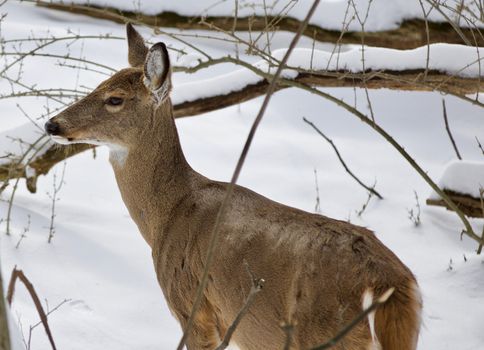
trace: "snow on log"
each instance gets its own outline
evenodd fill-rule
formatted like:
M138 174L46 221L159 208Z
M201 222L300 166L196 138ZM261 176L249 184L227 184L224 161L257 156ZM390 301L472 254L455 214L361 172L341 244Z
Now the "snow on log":
M324 83L332 75L324 75L329 72L338 72L342 74L335 79L343 81L346 73L362 73L366 72L365 77L359 77L370 84L374 72L402 72L402 74L423 73L427 67L431 73L439 72L450 77L473 78L478 78L484 71L480 57L484 57L484 48L479 48L448 44L434 44L429 47L422 47L411 50L400 50L383 48L367 47L363 52L361 47L356 47L340 53L336 55L327 51L306 49L302 48L294 50L286 65L305 71L310 72L306 77L311 77L312 85L325 86L335 86L330 83ZM172 99L175 105L205 98L227 94L231 92L240 91L250 85L256 85L265 79L248 68L244 67L226 74L211 78L184 84L173 90ZM267 61L260 61L252 65L259 71L268 72ZM287 79L294 79L299 76L298 72L288 69L283 72L283 77ZM279 60L284 56L286 49L273 50L273 57ZM472 92L483 91L484 87L474 81ZM427 49L429 49L428 64L427 61ZM351 76L351 80L355 80L355 76ZM362 59L364 54L364 64Z
M472 34L472 28L483 28L484 24L481 18L472 14L480 14L475 1L469 0L443 5L429 12L427 24L421 7L418 1L396 0L374 1L369 8L369 14L365 24L365 34L361 32L361 25L355 18L356 11L364 18L368 8L368 0L356 0L349 4L348 0L334 0L323 3L319 6L304 34L321 42L338 42L342 44L361 44L363 38L366 45L404 49L416 48L427 44L440 42L484 46L484 37ZM267 1L265 10L262 1L254 1L254 6L239 4L236 22L233 17L235 12L234 3L229 1L194 0L184 1L146 1L141 3L128 0L76 0L72 1L56 0L51 2L39 1L37 5L59 10L110 20L120 23L131 21L151 26L170 27L181 29L211 29L218 28L228 31L234 29L240 31L260 31L267 30L267 23L277 23L269 31L280 30L295 32L307 11L309 3L302 1L295 2L284 10L285 2ZM429 3L425 0L422 5L429 11ZM459 11L457 5L466 9L465 14ZM345 22L345 35L340 36ZM206 24L198 21L203 17ZM457 24L460 34L455 28ZM209 27L206 23L214 25Z
M348 31L361 31L361 25L356 19L349 21L357 14L365 18L368 10L368 16L365 25L367 31L379 31L397 28L404 20L413 19L424 19L423 11L418 1L398 0L373 1L369 7L369 0L355 0L348 5L348 0L333 0L323 2L316 10L309 23L326 29L341 30L343 22L348 23ZM95 6L99 8L108 8L152 16L162 13L174 13L180 16L192 17L201 17L220 16L233 17L235 10L233 1L194 0L174 1L152 1L134 2L130 0L54 0L49 2L67 5L71 4ZM262 0L239 3L238 14L239 19L255 16L279 16L288 12L295 20L302 21L312 3L304 1L296 1L288 7L287 2L271 0L266 1L266 9ZM434 22L447 22L446 18L455 19L459 18L458 6L466 8L468 13L479 13L480 9L474 0L464 0L457 3L440 7L444 14L436 10L430 11L428 20ZM483 20L476 19L472 24L479 27L484 27ZM464 20L462 10L460 24L464 27L472 25ZM423 4L427 12L432 5L424 0Z
M440 188L442 188L447 195L449 195L463 213L471 217L484 217L484 204L481 197L484 195L484 162L458 161L452 161L446 166L438 183ZM426 201L428 205L443 206L449 209L443 200L434 191Z

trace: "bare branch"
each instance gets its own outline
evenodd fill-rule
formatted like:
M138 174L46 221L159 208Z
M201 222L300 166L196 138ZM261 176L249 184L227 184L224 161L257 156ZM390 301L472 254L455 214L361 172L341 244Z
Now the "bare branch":
M317 169L314 169L315 186L316 198L314 212L319 214L321 213L320 198L319 186L318 182L318 178Z
M443 116L445 124L445 127L451 142L456 154L458 159L461 160L462 160L462 158L456 144L450 129L448 121L447 112L446 108L445 99L442 100L443 112Z
M484 188L480 188L480 202L481 206L482 216L484 219ZM477 254L480 255L484 244L483 245L482 241L477 250ZM481 237L484 242L484 225Z
M477 135L475 138L479 148L480 149L483 156L484 156L484 149L479 140L477 137Z
M371 306L366 309L361 313L352 321L346 326L336 335L331 339L323 344L317 346L310 349L311 350L323 350L328 349L338 344L348 333L371 313L384 304L385 304L390 297L394 293L394 288L392 287L382 294L378 299L373 302Z
M247 297L241 309L237 315L233 322L228 328L221 344L214 350L222 350L226 349L229 344L233 334L240 322L246 314L253 303L257 294L261 291L265 282L264 279L258 279L253 276L246 261L243 261L249 275L251 282L251 288Z
M54 341L48 322L47 317L33 285L32 284L25 275L22 270L19 270L14 266L8 288L7 297L8 304L11 305L12 303L15 290L15 285L18 278L24 284L32 299L39 315L50 343L53 350L57 350Z
M419 226L421 222L420 213L421 215L421 209L417 192L414 189L414 195L416 203L415 210L415 212L413 208L409 210L407 210L408 212L408 216L409 220L411 220L415 226Z
M58 194L62 188L64 181L65 171L66 167L66 163L64 161L61 177L59 183L57 183L57 175L58 174L54 173L53 178L53 189L52 193L47 194L51 200L52 204L51 205L51 216L50 220L49 229L48 243L51 243L55 233L54 223L56 215L56 204L59 199Z
M303 117L303 121L309 125L321 136L331 145L335 152L340 162L344 168L347 173L359 184L369 192L376 196L380 199L384 198L372 187L368 186L361 181L348 167L346 163L343 159L336 146L333 141L324 134L314 123Z

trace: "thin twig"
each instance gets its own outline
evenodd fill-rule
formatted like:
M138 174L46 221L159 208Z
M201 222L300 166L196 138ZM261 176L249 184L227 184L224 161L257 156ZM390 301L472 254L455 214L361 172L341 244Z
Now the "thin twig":
M428 17L433 7L433 5L427 13L423 4L423 0L419 0L420 5L424 18L426 35L427 45L426 62L426 66L424 74L424 80L426 80L428 71L429 71L430 53L430 35L429 28Z
M483 219L484 217L484 188L480 188L480 192L479 190L480 195L481 211L482 209ZM477 254L480 255L482 251L483 245L482 241L481 244L480 243L477 250ZM484 240L484 225L483 227L482 236L481 235L483 242Z
M17 279L20 279L25 286L31 297L33 301L41 320L50 343L53 350L57 350L54 341L48 322L47 317L33 285L32 284L25 275L22 270L19 270L14 266L8 288L7 296L7 300L10 307L11 306L15 290L15 286Z
M249 268L248 262L244 261L245 266L249 275L251 282L251 288L247 297L242 307L233 322L228 328L221 344L214 350L222 350L226 349L229 344L233 334L241 321L248 311L250 307L253 303L257 294L262 290L265 280L261 279L254 278Z
M303 121L309 125L321 136L331 145L335 152L340 162L344 168L347 173L359 184L368 191L376 196L380 199L384 198L372 187L366 185L350 170L345 162L342 157L333 141L324 134L314 123L303 117Z
M369 191L368 194L366 201L365 201L360 209L361 210L356 211L357 216L360 217L361 217L366 210L373 196L373 193Z
M314 171L315 182L316 200L314 212L319 214L321 213L320 200L320 194L318 180L318 176L317 171L315 168Z
M425 0L434 7L446 20L452 27L465 43L466 45L471 46L472 46L471 42L469 40L465 35L460 28L440 7L440 1L436 2L435 0Z
M371 306L366 309L361 313L352 321L346 326L336 335L331 339L323 344L317 346L310 349L311 350L323 350L328 349L334 346L345 337L348 333L371 313L386 302L394 292L394 288L393 287L389 289L381 296L375 301L373 302Z
M408 218L413 222L415 226L419 226L421 222L421 218L420 217L421 213L421 209L417 192L414 189L414 194L416 202L416 211L414 211L414 209L407 210L408 212Z
M443 112L443 116L445 124L445 127L454 149L458 159L461 160L462 160L462 158L456 144L450 129L448 121L447 112L446 108L445 99L442 100Z
M27 225L25 226L23 231L15 247L17 249L18 249L22 241L26 236L27 232L29 232L31 223L31 216L29 213L27 216Z
M56 215L56 204L59 199L58 194L62 188L64 181L66 165L66 162L64 162L61 177L59 182L57 185L57 175L58 174L54 173L53 178L53 190L52 194L46 193L50 198L52 202L51 207L51 215L49 228L48 243L52 243L51 242L55 234L55 227L54 223Z
M479 148L481 150L483 157L484 155L484 149L479 140L477 137L477 135L475 138Z
M238 161L231 180L227 187L224 199L219 209L213 229L211 234L209 246L206 257L204 271L197 292L191 313L182 337L178 345L177 350L182 350L188 335L192 328L196 313L201 304L203 293L206 287L208 280L208 272L212 262L215 249L221 224L223 220L236 182L240 174L251 144L258 126L262 119L269 103L271 96L275 92L279 78L290 56L320 1L321 0L315 0L293 39L269 85L266 95L258 114L254 121L241 154Z

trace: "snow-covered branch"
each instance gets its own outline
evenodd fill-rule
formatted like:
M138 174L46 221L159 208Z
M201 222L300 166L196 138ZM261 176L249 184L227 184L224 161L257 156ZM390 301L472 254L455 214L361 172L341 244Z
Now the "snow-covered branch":
M408 51L374 48L365 49L365 64L366 72L362 72L360 50L356 48L339 54L337 57L323 51L296 48L283 74L286 80L317 87L365 87L371 89L385 88L390 89L418 91L440 91L457 96L477 104L482 104L477 100L473 100L466 95L484 91L484 85L480 85L480 59L475 59L476 49L457 45L436 44L431 46L431 53L440 59L430 61L426 72L426 51L422 48ZM237 104L265 94L271 76L267 61L263 60L253 64L228 56L216 59L202 61L191 67L178 67L177 71L192 72L218 64L231 63L242 67L231 72L211 78L193 81L174 88L172 98L174 105L174 114L176 118L196 115ZM79 145L62 148L51 143L39 142L43 132L38 130L31 123L16 130L9 130L0 136L3 151L14 156L0 159L0 181L24 177L29 179L28 186L31 191L35 191L35 181L38 176L46 173L58 162L91 148L91 146ZM28 152L35 152L34 156L24 155L24 148L14 146L20 139L23 144L42 144L42 150L35 146ZM285 50L278 50L273 52L272 58L277 62ZM290 87L291 84L279 85L278 89Z
M388 1L373 4L372 14L379 14L370 17L364 34L354 19L354 9L348 7L346 0L325 2L303 34L320 42L329 42L343 44L361 44L363 37L366 45L399 49L411 49L434 43L466 44L471 41L472 45L484 46L484 36L473 34L476 29L483 27L483 21L471 15L480 10L475 8L466 18L466 12L460 15L460 23L456 26L453 20L457 15L455 9L441 5L443 15L436 10L431 1L425 1L425 9L429 16L424 16L416 0L413 4L406 2L404 7L397 0L388 6ZM267 17L261 6L248 6L238 9L237 19L234 23L234 8L231 2L219 2L217 6L208 10L203 1L194 1L192 6L183 6L175 2L144 2L141 8L134 6L135 2L130 1L84 0L68 2L58 2L36 1L39 6L124 23L128 21L149 26L159 26L183 29L200 29L204 30L218 28L229 31L273 31L278 30L295 32L300 24L301 14L305 11L304 1L295 4L288 15L280 5L269 9L270 13ZM346 13L346 17L341 17Z

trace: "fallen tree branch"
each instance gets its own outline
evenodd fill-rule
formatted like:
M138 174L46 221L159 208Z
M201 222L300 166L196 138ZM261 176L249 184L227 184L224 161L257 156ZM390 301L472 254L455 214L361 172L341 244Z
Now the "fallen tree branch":
M41 303L39 298L32 284L25 275L22 270L19 270L14 266L8 288L7 297L8 304L11 306L15 290L15 285L18 278L24 284L32 299L39 315L50 343L53 350L57 350L54 341L48 322L47 317Z
M303 117L303 121L309 125L321 136L331 145L337 156L340 162L348 174L359 184L369 192L374 195L380 199L384 198L372 187L368 186L361 181L348 167L339 152L339 151L333 141L324 134L314 123Z
M459 193L449 190L444 189L444 191L449 197L464 214L470 217L479 218L484 218L484 212L481 206L481 200L468 195ZM453 210L444 200L439 198L440 199L427 199L426 202L427 205L437 206L441 206L453 211Z
M428 71L424 82L424 70L411 70L413 71L390 72L368 72L364 73L330 72L300 73L293 81L319 87L360 87L364 85L370 89L384 88L389 89L415 91L431 91L435 89L466 99L465 95L477 92L484 92L484 83L482 86L478 79L474 79L458 77L451 77L443 84L443 80L450 77L442 73L434 71ZM19 178L28 178L27 186L31 192L35 192L35 184L38 176L47 174L52 167L66 159L94 147L90 145L77 144L68 146L53 145L41 156L27 164L14 161L0 165L0 181L4 182L10 179ZM181 103L174 105L174 117L178 118L197 115L242 103L262 95L266 92L269 85L267 78L271 76L265 74L266 79L256 84L248 85L239 90L230 92L226 94L197 99L193 101ZM32 169L35 176L29 178L26 174L27 165ZM280 90L291 86L278 84L275 89ZM235 63L240 61L233 59ZM472 100L469 102L478 103Z
M425 20L415 19L403 21L398 29L373 32L345 32L343 36L339 30L329 30L313 25L308 25L303 34L320 42L329 42L341 44L361 44L363 36L365 45L401 49L411 49L434 43L468 44L462 39L472 35L470 28L460 28L456 31L455 24L428 22L426 27ZM113 21L119 23L133 22L154 27L169 27L181 29L197 29L206 30L207 26L200 22L200 17L192 17L179 15L173 12L165 12L152 16L134 12L124 11L108 7L103 8L92 4L84 5L79 5L67 3L52 3L44 1L36 1L38 6ZM276 18L271 16L264 16L238 17L236 21L230 16L206 16L204 21L224 30L229 31L267 31L267 22L278 22L274 29L283 31L296 32L301 22L293 17ZM484 46L484 38L477 36L476 40L478 46Z

